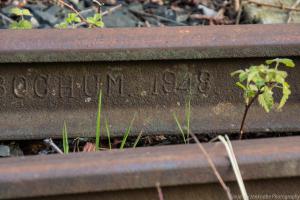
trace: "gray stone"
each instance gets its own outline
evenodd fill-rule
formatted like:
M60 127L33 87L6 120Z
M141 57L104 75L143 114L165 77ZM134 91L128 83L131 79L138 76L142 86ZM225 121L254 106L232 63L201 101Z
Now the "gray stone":
M57 17L54 16L56 15L53 15L48 12L43 11L39 10L35 10L34 9L33 14L40 22L44 22L48 24L53 25L57 24L57 19L58 21Z
M4 145L0 145L0 157L6 157L10 156L10 150L9 146Z
M105 25L105 27L136 27L138 23L139 20L130 12L129 13L128 9L122 8L124 9L117 10L113 12L110 14L103 16L103 20Z
M255 4L251 3L246 3L244 7L245 17L246 15L247 20L252 22L253 21L258 22L264 24L270 24L287 23L289 16L288 11L277 8L273 8L265 6L259 6ZM295 0L283 0L285 1L279 0L255 0L260 3L270 4L278 6L281 6L282 4L286 7L292 7L292 5L297 1ZM292 12L291 15L291 22L294 23L300 23L300 12Z

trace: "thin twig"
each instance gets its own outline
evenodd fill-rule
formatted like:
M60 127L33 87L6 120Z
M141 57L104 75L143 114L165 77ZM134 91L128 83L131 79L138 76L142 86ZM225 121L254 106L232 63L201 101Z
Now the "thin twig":
M240 5L240 0L234 0L234 8L237 13L239 11L241 6Z
M0 12L0 16L1 16L3 20L5 20L10 23L13 23L15 21L11 19Z
M255 0L244 0L245 3L251 3L255 4L259 6L263 6L268 7L280 9L290 11L298 11L299 13L300 9L297 8L287 7L282 4L281 6L267 3L262 3Z
M47 138L49 139L44 139L44 142L52 147L56 152L60 154L64 154L60 148L55 144L51 138Z
M151 17L156 19L159 20L173 23L173 24L182 26L186 26L187 24L179 22L176 21L171 19L156 15L150 14L145 12L141 12L131 9L129 9L131 13L132 12L134 14L142 16Z
M289 11L288 16L287 24L288 22L289 24L292 20L292 11ZM300 0L297 0L292 6L292 8L297 8L300 3Z
M79 11L78 11L71 5L70 5L62 0L58 0L58 2L62 4L64 6L68 8L77 14L80 19L87 24L89 24L85 18L81 15Z
M232 200L233 198L229 188L225 183L217 169L211 158L208 153L198 139L195 135L194 133L190 132L190 134L193 138L199 148L206 158L206 159L208 162L213 171L219 182L222 187L226 193L229 200Z
M158 182L156 183L156 187L158 194L159 200L164 200L164 198L162 190L160 186L160 183Z
M255 95L250 101L249 103L245 105L245 109L242 120L240 128L240 135L239 139L242 139L244 131L244 126L247 114L249 109L253 103L258 97L261 93L259 90Z
M115 6L111 8L110 8L107 10L103 12L102 11L102 16L104 16L113 12L121 8L122 6L122 4L119 4Z
M122 4L118 4L120 5L117 5L101 13L102 17L103 16L110 14L115 11L121 8L122 6ZM82 26L83 25L87 23L83 22L82 22L77 24L76 23L76 27ZM80 13L84 12L85 11L81 11Z
M240 21L243 9L243 5L241 5L237 13L237 15L235 23L237 26L240 22Z

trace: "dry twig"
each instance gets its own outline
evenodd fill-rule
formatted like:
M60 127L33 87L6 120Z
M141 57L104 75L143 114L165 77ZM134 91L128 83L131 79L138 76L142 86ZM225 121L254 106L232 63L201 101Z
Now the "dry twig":
M156 184L157 193L158 191L159 200L164 200L162 189L161 190L160 184L158 181Z
M79 11L78 11L71 5L70 5L62 0L57 0L60 4L68 8L78 15L78 16L81 20L87 24L89 24L85 18L81 15Z
M291 23L292 19L292 11L289 11L288 16L288 18L287 23ZM293 9L297 8L300 3L300 0L298 0L292 5L292 8L295 8Z
M239 11L241 7L240 2L240 0L234 0L234 6L235 12L238 12Z
M267 3L262 3L255 0L244 0L245 3L251 3L255 4L259 6L263 6L268 7L280 9L290 11L298 11L299 13L300 9L291 7L284 6L283 3L281 6Z
M194 133L190 132L191 135L199 148L204 155L213 171L219 182L226 193L229 200L232 200L233 198L229 188L225 183L217 169L211 158L208 153L198 139L195 135Z

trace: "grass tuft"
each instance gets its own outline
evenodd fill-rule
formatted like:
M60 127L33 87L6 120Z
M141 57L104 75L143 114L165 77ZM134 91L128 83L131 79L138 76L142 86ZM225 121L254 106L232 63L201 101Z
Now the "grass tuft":
M184 143L186 144L189 138L190 134L190 127L191 111L191 97L190 94L186 102L185 103L185 121L186 123L185 128L186 130L184 131L184 129L179 121L178 117L176 116L175 112L173 112L173 116L176 123L180 131L183 138ZM186 134L185 132L186 131Z
M184 143L186 144L186 141L185 134L179 121L175 113L173 113L174 120L175 120L178 127L182 135Z
M112 148L110 136L110 130L107 119L105 119L105 124L108 141L110 151Z
M134 143L133 148L137 148L136 147L140 140L142 135L143 131L140 131L140 132L137 138Z
M69 152L69 146L68 139L67 126L65 121L64 120L63 132L62 130L63 140L63 146L64 154L68 154Z
M135 113L132 120L131 121L130 125L129 126L126 130L124 135L122 141L120 148L121 150L124 149L125 144L129 134L130 134L131 129L134 121L135 119L136 113Z
M100 131L101 127L101 116L102 100L102 91L101 89L99 93L98 106L97 118L96 125L96 150L99 150L101 146L100 143L100 139L101 135Z

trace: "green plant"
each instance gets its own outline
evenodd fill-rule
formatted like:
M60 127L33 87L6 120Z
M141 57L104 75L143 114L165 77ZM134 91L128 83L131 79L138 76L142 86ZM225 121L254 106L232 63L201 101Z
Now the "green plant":
M64 154L68 154L69 152L69 147L68 138L67 127L66 122L64 122L63 131L62 130L63 142L63 146Z
M27 9L22 9L15 7L17 8L12 8L10 11L10 13L19 17L20 19L20 20L12 22L9 26L10 29L31 29L32 27L32 23L24 18L24 16L32 16L29 10Z
M112 149L110 137L110 131L107 119L105 119L105 123L107 136L108 140L109 147L110 151Z
M123 136L123 137L120 148L121 150L124 149L125 144L130 133L133 123L135 119L136 113L135 113L132 120L131 121L129 126L126 130Z
M186 144L190 134L190 126L191 110L191 98L189 95L188 99L185 104L185 118L186 124L186 128L185 132L184 129L181 124L175 112L173 112L173 117L182 136L184 143Z
M78 14L74 13L68 13L67 17L64 20L64 21L57 25L55 26L58 28L68 28L70 25L72 28L76 28L76 24L81 22L81 20L79 16L78 18Z
M291 93L290 87L286 80L287 76L287 72L278 69L279 65L282 64L287 67L294 67L295 65L293 61L285 58L282 59L278 58L272 60L267 60L265 64L255 66L251 66L244 70L238 70L230 74L232 76L238 75L239 81L235 84L244 91L243 95L245 100L245 109L240 129L240 138L242 138L244 130L243 130L246 117L249 109L255 100L258 99L260 105L268 112L274 107L273 89L277 88L278 89L282 90L282 96L277 109L281 109L285 104ZM275 62L275 67L269 66Z
M101 89L99 93L98 104L97 120L96 123L96 150L99 150L100 148L100 139L101 135L100 130L101 132L100 128L101 130L101 116L102 100L102 91Z
M134 143L133 148L137 148L136 147L140 140L142 135L143 131L140 131L140 132Z
M89 28L98 27L100 28L104 27L104 22L102 20L102 15L98 13L97 13L92 17L88 17L86 21L88 22Z

